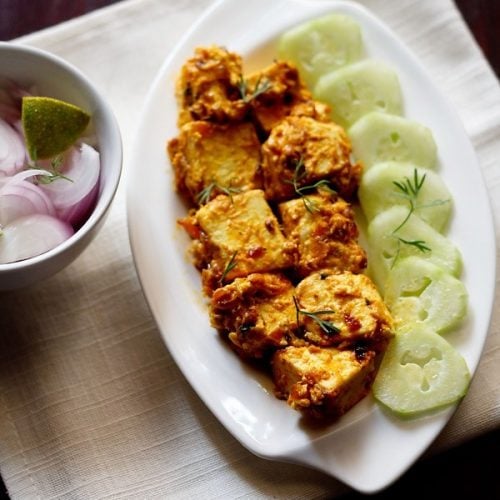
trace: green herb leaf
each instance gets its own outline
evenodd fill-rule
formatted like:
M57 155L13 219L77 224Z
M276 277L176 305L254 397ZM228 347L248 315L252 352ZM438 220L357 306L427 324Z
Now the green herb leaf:
M321 310L313 312L306 311L299 308L298 302L295 296L293 296L293 299L296 311L296 321L299 326L299 318L300 314L309 317L328 335L334 335L339 333L340 329L331 322L326 320L321 319L319 316L323 314L332 314L335 312L332 310Z
M303 157L301 156L296 164L292 180L285 180L284 182L292 185L296 194L302 198L305 208L311 213L318 210L317 205L307 197L306 192L317 189L321 187L327 190L331 193L337 193L331 186L329 181L325 179L320 180L312 184L300 186L300 181L305 177L306 173L305 166L303 162Z
M238 86L242 100L247 104L257 97L271 88L272 88L272 82L267 78L263 78L259 77L256 83L254 91L250 94L248 94L248 81L241 76L239 81Z
M35 161L28 164L28 169L38 169L47 170L49 173L49 175L43 175L37 176L37 182L44 185L49 184L59 179L63 179L70 182L74 181L60 172L63 166L63 155L56 155L51 161L51 168L46 168L45 166L41 166Z
M419 250L424 253L426 252L430 252L431 248L427 246L426 242L422 240L407 240L400 237L397 237L398 241L399 241L404 244L408 245L413 246Z
M226 265L225 269L224 270L220 279L220 284L224 284L226 278L230 271L234 269L236 265L235 259L237 254L237 251L235 251Z
M196 195L196 200L199 205L203 205L207 203L210 199L212 195L213 190L216 189L222 193L227 195L232 199L232 195L241 192L241 189L237 188L227 187L222 186L216 182L212 182Z

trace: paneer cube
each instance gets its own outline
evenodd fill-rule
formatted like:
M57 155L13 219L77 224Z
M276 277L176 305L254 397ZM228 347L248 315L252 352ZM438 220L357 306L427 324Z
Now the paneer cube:
M284 201L298 196L298 189L311 186L321 180L328 181L331 188L337 191L339 195L346 199L352 198L356 192L360 181L361 169L360 165L350 163L351 144L343 128L333 123L323 123L308 117L288 116L273 128L268 138L262 146L262 164L264 187L267 199L275 201Z
M366 275L347 272L340 273L324 270L310 275L298 284L296 290L296 298L299 311L299 326L303 331L303 337L310 343L321 346L332 346L344 349L348 348L373 350L377 352L384 351L388 342L393 335L393 320L387 308L372 281Z
M276 61L263 70L250 75L247 79L247 98L250 103L254 116L261 130L267 134L284 118L289 115L302 116L309 116L317 120L324 121L329 120L329 109L328 105L313 100L312 95L301 80L297 68L289 62L283 61Z
M371 387L375 373L375 353L371 351L364 351L361 356L350 350L340 350L333 348L322 348L313 346L296 347L292 346L279 350L274 354L272 363L273 375L277 396L286 400L291 407L302 412L307 417L316 419L337 418L341 416L367 395Z
M367 261L365 252L358 243L358 230L351 205L335 194L322 190L318 193L281 203L279 209L284 232L287 238L296 243L298 250L298 257L297 270L299 275L303 277L321 269L328 268L339 272L348 271L355 273L361 273L366 267Z
M215 290L212 296L210 308L211 323L220 333L228 338L238 352L245 357L261 358L271 351L289 344L290 336L296 331L296 313L293 300L294 287L290 281L280 274L262 273L253 273L244 278L237 278L231 283Z
M191 120L204 120L221 123L243 119L248 111L248 104L241 98L240 85L242 78L242 61L239 55L228 51L221 46L197 47L194 55L186 61L181 70L176 86L176 95L180 110L178 122L179 126Z
M260 144L254 126L250 123L240 122L227 125L221 125L200 121L193 121L182 126L179 136L168 143L168 150L175 175L177 190L186 196L191 203L198 205L207 201L222 193L230 194L239 191L260 188L261 184L259 173L260 153Z
M179 221L194 239L193 253L197 267L201 269L206 294L238 277L243 277L256 272L271 272L283 270L293 265L296 254L295 245L284 237L277 220L266 200L262 190L252 190L230 196L220 195L202 207L192 215Z

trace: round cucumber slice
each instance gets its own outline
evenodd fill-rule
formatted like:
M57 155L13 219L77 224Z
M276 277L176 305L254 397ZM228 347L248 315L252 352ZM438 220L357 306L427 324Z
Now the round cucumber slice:
M348 130L352 143L353 153L357 161L361 162L366 170L376 163L391 161L410 162L425 168L434 168L437 161L437 147L431 132L428 128L417 122L395 115L374 111L363 116Z
M302 24L285 32L279 40L278 53L280 58L293 62L298 68L302 77L310 88L313 88L320 76L359 59L362 53L362 43L361 30L358 24L349 17L338 14L331 14Z
M415 256L411 256L399 261L389 273L385 286L384 301L389 308L394 319L396 331L406 331L411 330L416 326L424 326L439 334L447 332L459 325L467 311L467 292L462 282L442 269L428 261Z
M439 232L443 232L447 226L452 210L452 196L440 176L433 171L418 167L410 163L392 162L376 164L363 175L358 192L360 203L367 219L371 220L379 213L395 205L400 205L409 209L412 205L415 209L414 213Z
M466 363L462 356L445 340L437 334L425 329L417 329L396 335L391 341L382 362L373 386L373 393L376 399L401 417L411 417L435 410L441 409L458 401L466 394L470 381L470 374Z
M449 273L457 276L461 273L462 263L461 254L456 246L447 238L442 235L428 224L414 214L409 215L409 210L402 206L395 206L380 213L369 223L368 228L370 271L373 278L380 290L384 290L387 277L390 270L395 266L398 261L410 256L416 256L429 261L442 268Z
M315 98L326 103L331 106L331 118L336 122L345 127L349 127L362 116L372 111L380 111L400 115L402 111L402 96L397 74L385 64L371 59L367 59L347 66L322 76L315 87L314 94Z

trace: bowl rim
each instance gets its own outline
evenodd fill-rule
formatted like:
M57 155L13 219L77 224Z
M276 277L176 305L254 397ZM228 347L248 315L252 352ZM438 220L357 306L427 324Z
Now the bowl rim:
M113 159L112 164L116 166L109 170L107 184L100 187L97 201L93 210L84 223L67 239L52 249L39 255L19 261L0 264L0 272L13 272L33 266L39 265L45 261L51 260L62 254L66 253L68 249L84 238L105 217L119 187L123 166L123 147L121 134L118 122L110 106L105 100L90 79L81 71L72 64L57 55L42 49L15 42L0 42L0 58L2 53L25 54L35 58L44 59L50 63L63 69L73 80L86 89L89 96L96 104L96 108L100 110L101 119L108 136L108 141L112 142Z

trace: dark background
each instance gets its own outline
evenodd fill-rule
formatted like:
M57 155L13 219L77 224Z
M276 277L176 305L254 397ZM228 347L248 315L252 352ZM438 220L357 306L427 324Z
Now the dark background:
M424 496L429 499L438 498L466 498L486 500L500 499L500 473L498 469L500 462L500 430L491 433L433 457L423 459L413 467L398 481L386 490L369 498L400 499ZM5 41L58 23L114 3L120 0L0 0L0 40ZM498 77L500 73L500 0L454 0ZM344 500L355 500L366 496L355 493L345 495ZM0 477L0 499L8 497ZM424 1L440 1L438 0L420 0Z

